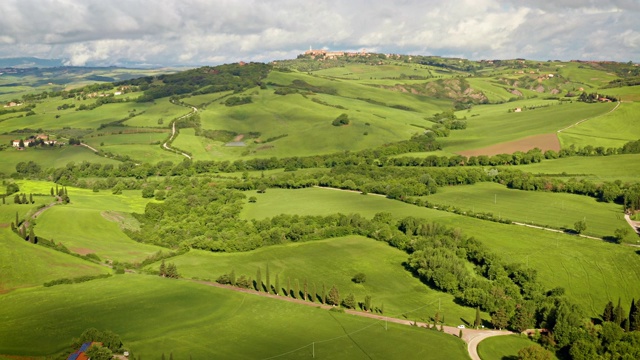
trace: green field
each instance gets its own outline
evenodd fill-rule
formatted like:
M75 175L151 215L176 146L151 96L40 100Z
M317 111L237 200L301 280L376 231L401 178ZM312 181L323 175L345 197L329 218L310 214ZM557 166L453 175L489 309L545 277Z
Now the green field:
M350 293L354 294L357 301L363 302L366 295L372 296L372 305L379 308L383 304L385 315L389 316L427 322L440 310L448 324L455 326L464 323L472 323L475 315L474 310L455 304L452 296L429 288L405 270L402 264L408 258L407 254L384 243L362 237L352 236L343 238L268 247L245 253L218 254L202 251L192 251L171 260L178 268L181 275L190 278L209 279L214 281L220 275L229 273L233 268L238 278L242 274L255 280L257 269L261 267L262 281L266 283L266 266L269 264L271 286L275 286L275 276L279 276L280 286L285 288L290 279L292 288L298 279L300 292L306 279L309 293L313 293L313 284L320 295L323 282L328 290L335 284L343 297ZM359 271L366 274L366 282L362 284L354 284L351 280ZM148 267L157 271L158 263Z
M487 338L478 344L478 353L482 360L494 360L517 359L518 351L523 348L536 344L535 342L525 337L514 335L510 336L500 336ZM558 359L555 355L551 359Z
M637 115L640 110L640 103L620 103L619 107L614 111L604 115L590 119L576 126L559 133L559 139L564 147L574 144L579 147L584 147L588 145L595 147L601 146L606 148L611 147L619 148L627 142L640 139L640 129Z
M72 278L85 275L94 275L110 273L110 269L66 254L26 242L8 229L0 229L0 299L2 298L1 294L19 288L37 286L41 285L45 282L62 278Z
M8 175L16 171L16 165L20 162L26 162L33 161L43 168L58 168L66 166L69 162L81 163L79 162L88 161L93 163L108 164L120 164L120 162L115 160L95 155L89 148L81 146L64 146L51 148L45 147L44 149L36 148L30 148L20 151L14 148L10 148L0 152L1 161L0 162L0 171Z
M456 113L458 117L467 117L467 129L460 131L452 131L450 137L442 139L444 149L451 152L455 152L481 148L500 143L522 139L530 136L553 133L586 118L592 118L607 113L616 105L609 103L598 104L572 103L560 103L554 101L534 99L496 105L482 105L474 107L471 111L464 111ZM543 106L547 104L551 106L524 111L517 113L507 111L521 106Z
M62 285L49 288L37 288L6 294L0 297L0 318L4 319L0 332L0 353L8 355L46 355L56 353L71 353L69 342L88 327L111 330L120 335L124 343L138 357L159 358L162 353L179 358L207 359L212 358L291 358L310 357L313 350L318 357L335 359L400 358L467 359L466 345L455 337L437 332L406 326L388 324L388 331L382 322L261 297L250 294L244 294L183 281L136 275L120 275L111 278L73 285Z
M270 189L264 194L258 194L256 203L247 205L241 214L246 218L265 218L281 213L304 215L325 215L338 212L347 213L356 212L370 218L377 212L388 211L398 218L409 216L421 217L464 230L464 234L475 237L505 259L537 269L539 278L545 288L564 287L568 296L582 307L592 316L599 315L607 301L621 298L624 303L638 297L638 289L634 279L640 275L640 262L634 248L542 230L491 222L431 209L422 208L377 196L323 189L313 188L297 190L280 190Z
M519 165L516 169L536 174L548 174L565 178L570 177L574 177L579 179L583 178L596 181L611 181L620 180L624 182L632 182L637 181L640 177L640 154L629 154L627 155L599 156L585 157L570 157L543 161L535 164Z
M585 219L588 227L584 234L600 237L613 236L615 229L628 227L623 215L622 207L616 204L599 202L593 198L573 194L515 190L496 183L480 183L475 185L446 187L439 189L437 193L423 198L440 207L454 206L466 211L492 213L497 216L519 222L546 226L558 229L572 229L575 222ZM626 241L635 241L635 236L629 234Z
M102 259L106 259L131 262L140 261L163 248L135 242L123 233L121 228L123 224L129 224L133 221L128 214L134 212L140 213L144 211L144 206L151 200L142 198L139 191L124 191L122 195L113 195L107 191L95 193L90 190L73 188L67 188L71 200L71 204L54 206L38 217L35 229L38 235L57 242L61 242L72 251L83 254L90 253L95 253Z

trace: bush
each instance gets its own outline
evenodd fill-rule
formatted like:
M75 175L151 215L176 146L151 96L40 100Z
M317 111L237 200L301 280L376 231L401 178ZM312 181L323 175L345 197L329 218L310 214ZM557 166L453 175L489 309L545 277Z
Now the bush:
M357 273L351 280L355 283L364 283L366 280L366 274L362 273Z
M343 113L344 114L339 115L332 123L333 126L339 126L348 125L350 122L348 115Z

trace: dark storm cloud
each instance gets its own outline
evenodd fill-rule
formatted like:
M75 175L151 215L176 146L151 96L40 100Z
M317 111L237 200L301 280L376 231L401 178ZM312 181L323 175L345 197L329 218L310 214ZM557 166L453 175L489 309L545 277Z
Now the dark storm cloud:
M93 64L111 65L127 61L152 64L211 64L242 60L266 61L293 57L309 47L351 50L366 49L370 51L464 56L473 59L483 58L590 59L637 60L640 53L640 30L635 20L640 16L640 2L632 0L616 0L607 2L562 0L550 1L486 0L428 1L375 1L353 0L348 2L327 0L308 1L276 0L269 1L143 0L3 0L0 4L3 20L0 24L0 57L21 56L60 57L74 65Z

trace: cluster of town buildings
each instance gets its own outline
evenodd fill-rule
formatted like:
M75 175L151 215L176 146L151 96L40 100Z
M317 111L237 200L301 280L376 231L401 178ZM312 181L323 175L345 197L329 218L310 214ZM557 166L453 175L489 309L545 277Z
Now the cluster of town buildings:
M38 135L25 139L12 140L12 146L18 148L16 149L21 149L39 144L49 145L52 146L60 143L55 140L50 140L48 135L42 134L38 134Z
M359 52L332 51L324 50L325 49L318 50L314 50L310 48L309 50L305 51L304 55L309 56L314 59L327 59L325 60L335 59L339 57L346 57L365 56L369 56L365 49Z

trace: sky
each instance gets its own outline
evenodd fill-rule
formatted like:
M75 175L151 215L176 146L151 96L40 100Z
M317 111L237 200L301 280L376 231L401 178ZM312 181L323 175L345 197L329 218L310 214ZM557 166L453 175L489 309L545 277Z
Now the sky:
M49 59L62 59L66 65L116 66L131 63L150 66L179 66L212 65L241 61L268 61L293 58L308 49L351 50L385 53L432 55L478 60L523 58L539 60L607 60L640 62L640 0L451 0L447 1L419 0L204 0L0 0L0 58L32 56Z

